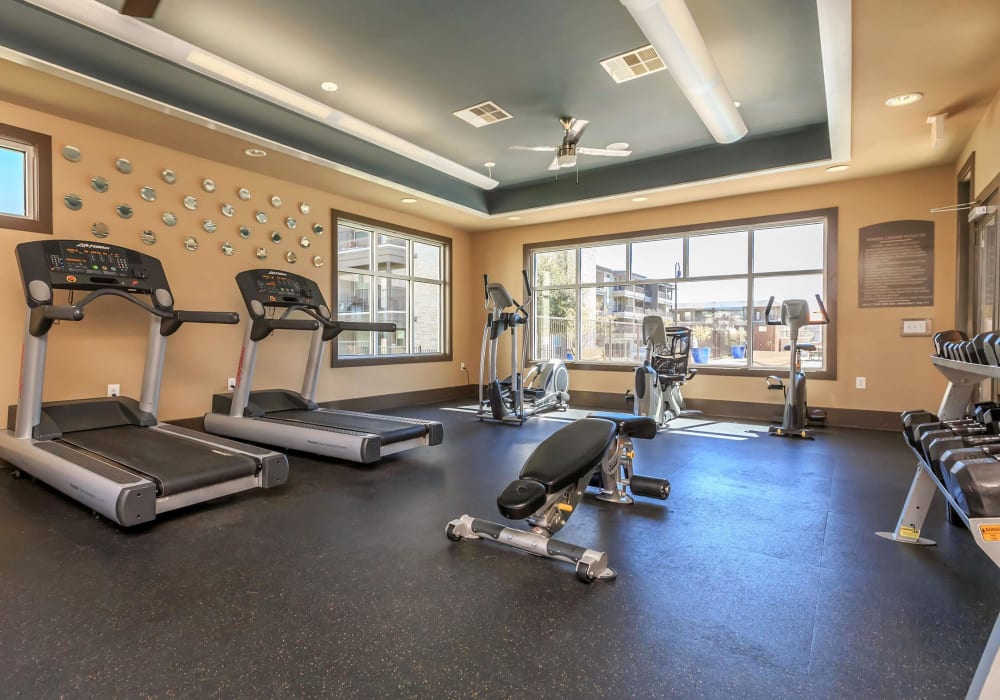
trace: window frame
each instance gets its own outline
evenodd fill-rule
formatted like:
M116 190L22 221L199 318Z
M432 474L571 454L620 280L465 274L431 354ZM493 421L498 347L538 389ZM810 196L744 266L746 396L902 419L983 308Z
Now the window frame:
M383 233L396 234L409 240L420 239L442 246L442 286L441 315L442 319L441 338L442 348L441 352L430 354L403 354L379 356L368 355L343 357L339 355L339 344L335 341L330 343L331 349L330 367L351 367L408 364L451 361L453 357L452 340L452 297L453 293L452 272L452 239L423 231L342 211L332 210L331 243L332 273L331 292L331 308L335 313L339 306L339 263L337 239L340 221L350 222L373 228ZM387 279L406 279L410 288L409 295L412 299L412 283L421 279L413 276L411 267L406 276L387 274L380 276L376 270L371 270L373 297L377 292L377 278L381 276ZM408 306L408 313L412 314L413 308ZM374 251L375 242L373 238L372 247Z
M547 250L585 247L589 245L608 245L666 238L682 238L684 242L683 251L684 281L709 281L727 279L745 278L748 286L747 299L751 298L753 280L757 277L790 276L815 273L801 270L759 273L753 273L753 236L748 236L748 265L746 274L688 277L688 241L692 236L746 230L778 224L791 225L822 218L826 220L824 260L823 270L825 291L824 302L831 320L824 330L824 344L827 349L825 369L805 369L809 377L821 380L837 380L837 371L838 207L827 208L729 220L531 243L523 244L523 264L534 281L533 254ZM698 374L726 376L761 377L785 374L788 370L781 368L729 367L705 365L697 365ZM570 369L594 371L632 372L637 365L633 362L591 362L576 360L565 360ZM609 286L601 283L579 282L580 261L577 253L577 280L576 284L545 286L545 290L561 288L578 290L584 288ZM534 333L531 334L529 355L537 362ZM747 328L754 327L753 309L748 309ZM627 272L631 267L631 261L626 254ZM535 320L533 308L532 325Z
M39 233L52 234L52 157L51 136L6 124L0 122L0 146L14 150L23 150L26 154L26 178L25 182L26 204L26 217L0 212L0 228Z

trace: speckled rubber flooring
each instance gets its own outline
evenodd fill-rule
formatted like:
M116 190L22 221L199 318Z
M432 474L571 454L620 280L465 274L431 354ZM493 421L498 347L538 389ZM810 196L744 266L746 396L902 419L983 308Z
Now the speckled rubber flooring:
M446 521L463 513L499 520L494 500L536 443L561 426L557 421L535 421L520 428L480 423L469 414L424 407L396 412L444 421L447 441L363 467L293 455L290 484L172 513L140 531L122 531L37 482L0 478L0 697L335 698L960 698L964 695L1000 606L1000 576L964 530L946 524L937 498L924 533L940 542L930 549L900 545L874 537L875 529L892 529L913 473L912 458L897 434L828 429L814 442L780 440L725 427L720 438L674 433L637 443L637 472L671 479L671 499L621 507L588 498L559 538L608 552L619 579L584 586L567 566L482 542L450 543L442 532Z

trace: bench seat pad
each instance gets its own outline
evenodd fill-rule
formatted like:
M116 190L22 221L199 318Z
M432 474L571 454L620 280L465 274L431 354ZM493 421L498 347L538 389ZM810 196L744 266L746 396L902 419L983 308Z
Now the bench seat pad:
M524 480L535 481L543 485L548 493L559 490L583 477L592 469L598 466L614 440L618 429L617 424L607 420L595 418L585 418L573 422L554 433L540 443L522 467L520 478Z
M615 422L621 434L631 437L643 439L654 439L657 434L657 427L654 419L647 416L639 416L627 413L609 412L592 412L588 414L588 418L598 418Z

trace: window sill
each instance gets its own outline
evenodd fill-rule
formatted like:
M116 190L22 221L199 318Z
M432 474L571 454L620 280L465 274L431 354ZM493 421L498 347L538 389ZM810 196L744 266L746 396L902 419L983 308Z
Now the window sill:
M392 355L372 357L345 358L334 355L331 367L354 367L388 365L445 362L452 361L452 354L427 355Z
M762 368L726 367L689 363L688 367L703 375L714 376L763 377L772 376L787 377L789 373L788 368ZM586 371L633 372L640 363L633 364L617 363L592 363L576 361L566 361L568 369ZM828 368L824 370L806 370L807 379L828 380L836 380L836 373ZM540 360L532 360L536 363Z

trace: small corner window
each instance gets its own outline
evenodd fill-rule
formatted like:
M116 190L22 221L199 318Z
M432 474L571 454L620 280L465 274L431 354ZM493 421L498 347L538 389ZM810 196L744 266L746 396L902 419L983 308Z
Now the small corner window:
M367 331L344 331L334 345L333 365L366 365L450 360L450 240L353 215L336 213L335 218L336 241L334 290L338 321L395 323L396 333L378 333Z
M49 136L0 123L0 228L45 233L52 233L51 140Z

